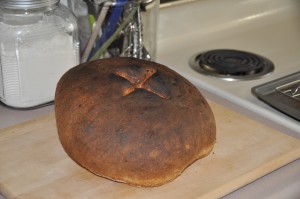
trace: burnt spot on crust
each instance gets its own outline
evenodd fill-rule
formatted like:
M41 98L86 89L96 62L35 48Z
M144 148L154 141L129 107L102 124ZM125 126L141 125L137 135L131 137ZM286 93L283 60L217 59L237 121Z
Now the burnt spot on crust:
M128 95L133 92L137 89L143 89L147 91L155 94L160 97L164 99L168 99L171 97L170 94L170 90L169 88L163 79L158 72L156 68L147 66L141 67L143 66L132 64L134 65L127 65L118 67L113 70L113 74L118 75L116 76L122 77L130 82L132 84L129 86L125 86L125 87L122 92L123 97L124 96Z

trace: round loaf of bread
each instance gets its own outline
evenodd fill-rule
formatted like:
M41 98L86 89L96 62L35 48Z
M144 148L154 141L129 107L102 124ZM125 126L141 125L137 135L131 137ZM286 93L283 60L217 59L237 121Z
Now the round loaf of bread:
M207 102L198 90L188 81L177 73L167 67L157 63L133 58L112 58L99 60L78 65L64 74L57 85L55 99L55 113L58 133L62 145L69 157L83 167L95 174L115 181L127 183L131 185L149 187L162 185L175 179L193 162L209 154L213 148L216 137L216 128L213 114Z

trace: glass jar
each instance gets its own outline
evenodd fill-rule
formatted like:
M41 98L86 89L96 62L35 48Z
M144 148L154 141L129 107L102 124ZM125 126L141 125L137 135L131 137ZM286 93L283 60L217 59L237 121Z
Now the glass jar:
M141 5L141 18L143 26L142 30L143 36L143 45L146 50L147 50L151 57L150 59L153 61L156 61L157 41L157 34L158 24L159 10L160 0L142 0Z
M86 0L69 0L68 5L76 16L81 19L79 25L81 42L82 56L81 62L110 57L132 57L149 60L155 60L156 54L156 48L157 24L159 8L159 0L102 0L98 1ZM84 14L88 12L88 16Z
M78 30L76 19L66 6L60 4L59 0L1 0L0 5L0 99L3 103L9 106L17 108L27 108L38 107L49 102L53 101L57 82L66 71L79 63L79 53Z

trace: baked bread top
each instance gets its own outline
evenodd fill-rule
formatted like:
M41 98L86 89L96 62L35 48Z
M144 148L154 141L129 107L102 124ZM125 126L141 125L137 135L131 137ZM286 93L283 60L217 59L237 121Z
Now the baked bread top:
M198 159L209 154L213 147L216 137L216 128L213 114L207 102L198 90L187 80L169 68L158 63L132 58L109 58L86 63L76 66L63 75L57 86L55 98L55 111L57 127L60 140L67 154L80 165L97 175L117 181L137 186L158 186L173 180L182 173L185 168Z

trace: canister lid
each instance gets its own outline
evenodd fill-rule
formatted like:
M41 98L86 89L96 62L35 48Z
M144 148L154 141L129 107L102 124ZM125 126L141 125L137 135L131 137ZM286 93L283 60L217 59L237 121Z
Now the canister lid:
M60 0L0 0L0 8L9 9L35 9L50 6L52 6L60 2L58 1Z

